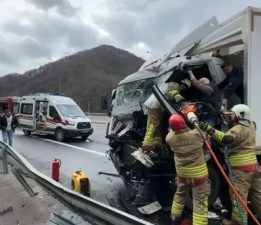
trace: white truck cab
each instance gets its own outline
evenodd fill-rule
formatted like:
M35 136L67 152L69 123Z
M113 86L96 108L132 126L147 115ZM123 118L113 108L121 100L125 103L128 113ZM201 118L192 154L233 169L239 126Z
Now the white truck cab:
M90 119L86 116L79 106L71 98L63 96L40 93L35 95L23 96L20 103L20 111L18 115L19 126L23 129L24 134L28 136L33 132L45 134L50 134L55 136L56 140L63 141L65 137L76 137L80 136L85 141L93 132Z

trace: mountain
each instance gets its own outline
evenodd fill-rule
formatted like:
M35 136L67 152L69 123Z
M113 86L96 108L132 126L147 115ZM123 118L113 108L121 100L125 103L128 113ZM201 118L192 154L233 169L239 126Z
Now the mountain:
M62 93L67 96L72 97L81 107L84 111L95 112L99 112L103 111L101 102L103 101L105 95L109 94L116 87L117 83L127 75L137 71L144 61L144 60L124 50L107 45L102 45L92 49L79 52L42 66L37 69L33 69L22 74L9 74L0 78L0 96L10 96L15 95L20 96L35 93Z

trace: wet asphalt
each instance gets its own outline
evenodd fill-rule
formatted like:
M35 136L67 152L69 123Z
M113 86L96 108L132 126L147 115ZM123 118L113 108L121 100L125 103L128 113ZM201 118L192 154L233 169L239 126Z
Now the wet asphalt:
M93 123L94 132L86 141L76 138L67 139L63 142L57 142L53 137L42 135L33 135L29 137L23 135L22 131L18 129L14 137L13 148L19 152L38 170L51 177L52 160L56 158L61 160L60 175L60 183L71 189L71 176L73 172L80 170L86 172L89 178L91 185L91 197L108 205L106 195L114 192L123 185L120 178L104 175L99 175L99 172L103 172L117 174L116 170L106 154L106 152L109 148L108 141L105 137L107 124L101 124Z

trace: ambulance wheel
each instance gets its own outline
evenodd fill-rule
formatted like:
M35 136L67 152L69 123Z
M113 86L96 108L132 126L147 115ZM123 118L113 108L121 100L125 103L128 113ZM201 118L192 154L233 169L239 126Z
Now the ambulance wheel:
M57 141L62 142L63 141L65 137L64 132L60 127L59 129L57 129L55 133L55 137Z
M23 129L24 135L26 136L30 136L31 135L31 131L29 130Z
M83 135L81 136L82 140L82 141L86 141L89 135Z

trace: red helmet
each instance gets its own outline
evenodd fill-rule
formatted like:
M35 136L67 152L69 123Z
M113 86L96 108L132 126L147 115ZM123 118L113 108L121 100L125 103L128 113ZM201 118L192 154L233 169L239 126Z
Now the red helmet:
M184 120L182 116L178 114L172 114L169 119L169 125L172 130L176 131L181 130L186 128L186 125Z

